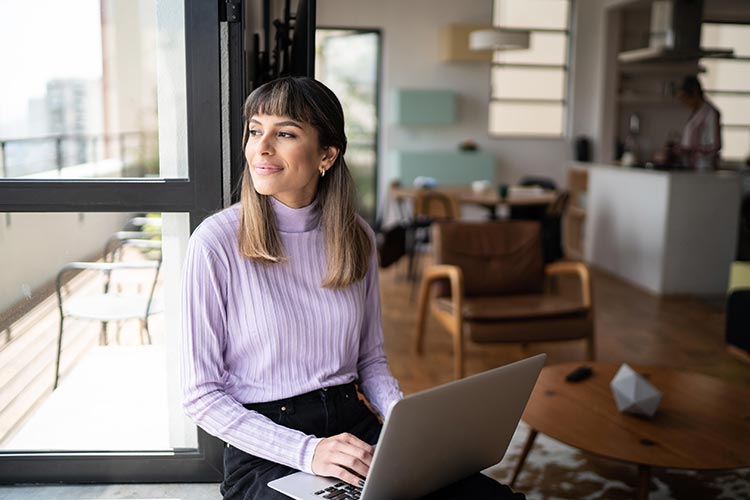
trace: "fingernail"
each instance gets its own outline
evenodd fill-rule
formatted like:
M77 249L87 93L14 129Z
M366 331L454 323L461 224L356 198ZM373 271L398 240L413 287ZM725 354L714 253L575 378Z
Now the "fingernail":
M360 487L364 487L365 482L363 480L359 480L358 484L359 484Z

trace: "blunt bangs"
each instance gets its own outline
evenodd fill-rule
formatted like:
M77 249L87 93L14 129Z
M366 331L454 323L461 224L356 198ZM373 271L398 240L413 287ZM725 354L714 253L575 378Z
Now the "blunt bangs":
M264 85L252 92L247 101L244 109L245 121L249 120L252 116L262 114L267 115L286 116L294 120L314 124L315 122L313 108L302 89L297 88L290 80L283 79Z

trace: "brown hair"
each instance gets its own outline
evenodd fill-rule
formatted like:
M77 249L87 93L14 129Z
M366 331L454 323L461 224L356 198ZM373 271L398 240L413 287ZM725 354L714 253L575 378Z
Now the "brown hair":
M339 152L334 163L319 181L317 199L321 212L321 225L324 235L328 273L321 286L328 288L343 288L364 278L367 272L372 246L369 236L357 217L355 206L355 185L344 159L347 141L344 129L344 115L340 102L333 92L320 82L308 77L285 77L264 84L249 95L243 107L244 124L243 141L243 152L248 140L248 122L254 116L260 114L283 116L312 125L318 131L320 148L336 147ZM240 251L246 258L263 263L277 263L285 260L284 251L276 225L274 213L268 196L257 193L254 187L247 163L245 164L241 186L240 202L241 206L239 244Z

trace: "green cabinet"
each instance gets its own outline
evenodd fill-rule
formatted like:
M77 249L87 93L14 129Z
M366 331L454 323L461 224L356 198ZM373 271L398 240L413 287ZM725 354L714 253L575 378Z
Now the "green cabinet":
M473 181L480 180L487 180L494 183L495 177L494 155L481 151L470 151L466 152L452 151L393 151L391 155L389 178L399 180L402 185L412 185L416 177L422 176L434 178L439 185L450 185L469 184Z

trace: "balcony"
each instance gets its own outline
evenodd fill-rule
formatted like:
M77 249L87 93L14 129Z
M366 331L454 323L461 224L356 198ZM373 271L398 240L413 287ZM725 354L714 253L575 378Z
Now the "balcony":
M0 450L164 450L170 448L164 318L160 313L149 317L150 342L139 320L109 321L104 330L101 322L65 318L60 359L60 384L54 388L60 312L54 279L61 260L85 260L103 262L100 249L105 247L106 235L122 228L122 220L133 214L83 214L82 220L75 214L8 214L7 238L0 238L0 250L6 255L12 255L13 247L44 261L35 266L5 273L5 304L18 281L43 283L33 287L21 284L25 297L0 313ZM106 282L114 293L148 293L154 284L154 269L127 269L104 273L76 270L63 276L61 291L64 301L101 292ZM92 232L100 235L47 246L40 255L33 247L41 246L22 237L24 230L49 235L60 231L64 233ZM117 258L128 266L149 262L149 252L135 247L126 247ZM154 298L161 300L163 286L160 278L154 286ZM124 275L115 280L115 272Z

